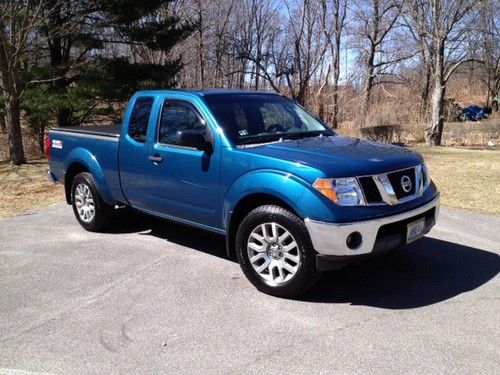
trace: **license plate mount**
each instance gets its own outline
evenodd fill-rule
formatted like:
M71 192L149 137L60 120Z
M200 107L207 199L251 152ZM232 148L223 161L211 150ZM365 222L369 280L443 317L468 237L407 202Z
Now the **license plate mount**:
M425 217L420 219L412 222L408 224L407 225L406 239L406 243L410 243L420 238L425 235Z

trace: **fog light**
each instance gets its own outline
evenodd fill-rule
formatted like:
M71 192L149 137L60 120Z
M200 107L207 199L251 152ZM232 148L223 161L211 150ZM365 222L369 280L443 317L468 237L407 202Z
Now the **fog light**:
M362 243L362 235L358 232L351 232L353 233L349 234L346 240L346 244L349 249L356 249L360 247Z

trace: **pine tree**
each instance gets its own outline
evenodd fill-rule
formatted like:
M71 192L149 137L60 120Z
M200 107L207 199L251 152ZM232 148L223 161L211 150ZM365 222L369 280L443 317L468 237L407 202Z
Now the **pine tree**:
M46 22L42 30L46 36L50 55L50 63L47 70L47 77L54 77L50 88L51 94L59 97L57 112L57 125L62 126L76 125L88 119L90 115L103 114L113 116L117 103L126 101L131 94L139 89L172 87L176 82L175 77L182 67L181 59L169 59L168 54L175 45L183 41L195 29L195 24L181 19L168 9L173 0L153 0L142 1L128 0L90 0L76 1L70 0L54 5L58 0L46 0ZM133 51L144 50L162 57L153 62L142 58L132 58ZM80 95L74 104L75 95Z

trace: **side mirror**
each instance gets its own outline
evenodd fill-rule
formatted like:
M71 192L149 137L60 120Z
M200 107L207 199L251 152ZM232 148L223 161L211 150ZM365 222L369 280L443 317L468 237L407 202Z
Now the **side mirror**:
M205 136L201 132L194 130L180 130L176 132L176 145L195 148L198 150L204 151L210 153L212 150L212 145L206 141Z

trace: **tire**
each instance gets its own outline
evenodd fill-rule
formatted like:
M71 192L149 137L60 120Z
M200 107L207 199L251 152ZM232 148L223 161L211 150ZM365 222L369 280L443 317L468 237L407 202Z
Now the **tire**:
M243 220L239 226L236 238L236 252L239 263L246 277L260 291L271 295L286 298L291 298L299 296L311 288L319 278L320 274L316 268L316 253L312 246L308 232L302 220L289 211L281 207L273 205L265 205L257 208L250 212Z
M93 232L100 232L110 225L113 215L114 207L106 204L103 200L98 190L94 177L89 172L83 172L76 175L72 182L71 191L71 200L73 209L75 216L80 224L85 230Z

